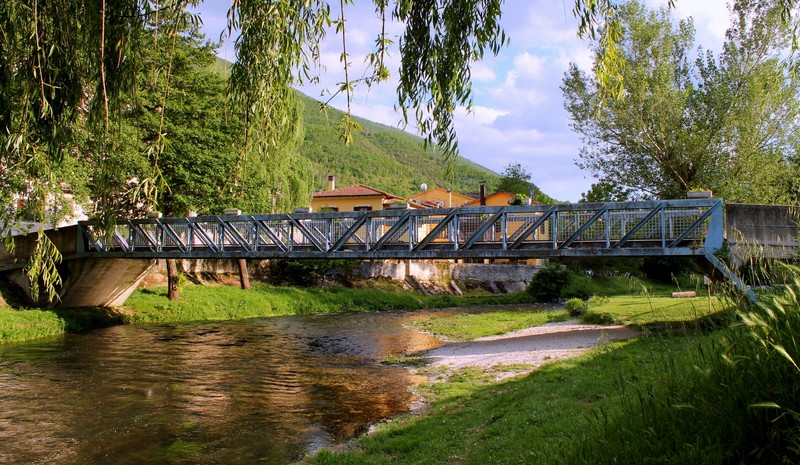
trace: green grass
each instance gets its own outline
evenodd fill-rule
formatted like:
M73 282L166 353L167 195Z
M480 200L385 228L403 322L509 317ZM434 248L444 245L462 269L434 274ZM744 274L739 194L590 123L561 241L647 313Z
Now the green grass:
M678 338L636 340L609 344L585 356L548 365L524 377L496 384L482 370L470 369L459 371L446 382L429 386L434 402L430 412L423 416L409 415L383 426L375 434L361 438L350 450L341 452L323 451L309 461L316 465L393 463L398 464L550 464L561 463L565 454L590 426L589 418L605 409L616 409L614 401L619 397L625 383L658 378L661 368L658 354L668 351L684 351L688 339Z
M74 332L120 324L125 321L123 315L110 309L80 308L35 309L0 307L0 343L17 342L55 336L68 332Z
M583 319L588 322L613 322L621 324L652 328L669 327L679 327L690 324L700 324L722 320L730 315L731 305L730 300L713 297L709 301L708 297L684 298L675 298L662 296L642 295L618 295L603 299L591 299L588 306L588 310Z
M549 322L563 321L569 318L567 311L549 311L538 308L530 307L516 309L477 313L467 313L446 317L433 317L429 319L414 322L413 325L438 336L444 337L452 341L463 341L488 336L498 335L530 327L539 326Z
M345 451L323 451L309 461L316 465L393 463L398 464L569 464L648 463L673 464L800 463L800 325L800 277L793 286L764 300L761 306L733 308L723 299L714 299L709 311L707 299L674 299L661 295L617 295L589 306L596 317L648 327L664 326L701 329L607 344L581 357L547 365L528 375L498 384L493 382L495 370L465 369L450 375L447 382L424 385L423 392L434 404L425 416L409 415L385 425L374 434L360 439ZM464 326L460 318L478 322L472 314L450 320Z
M136 291L126 302L125 307L128 311L127 320L135 323L238 319L281 315L337 313L351 311L370 311L437 308L492 304L508 304L529 302L529 298L524 293L485 297L437 296L428 296L408 291L363 288L355 289L341 287L323 288L308 288L282 287L257 284L247 291L235 287L221 286L188 286L183 289L181 301L170 302L166 296L166 288L150 288Z
M61 334L65 331L66 323L52 311L44 310L16 310L6 307L0 307L0 343L41 338Z

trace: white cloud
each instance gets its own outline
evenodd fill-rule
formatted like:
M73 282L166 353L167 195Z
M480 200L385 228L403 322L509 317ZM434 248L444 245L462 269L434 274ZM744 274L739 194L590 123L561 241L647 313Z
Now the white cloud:
M462 107L459 108L456 113L456 119L462 120L465 119L470 119L483 126L491 126L497 118L509 114L508 111L491 108L477 105L479 106L473 106L472 111L468 111Z
M520 77L526 77L534 79L538 79L542 77L543 73L543 68L545 64L545 58L540 56L532 55L527 51L516 56L514 60L514 72Z
M471 76L474 81L488 83L496 80L496 74L494 70L483 62L477 62L472 64L471 69Z

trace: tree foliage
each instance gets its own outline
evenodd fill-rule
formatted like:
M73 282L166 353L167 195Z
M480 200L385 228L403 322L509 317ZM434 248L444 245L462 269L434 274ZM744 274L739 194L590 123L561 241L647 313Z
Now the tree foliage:
M541 203L548 204L558 203L557 201L544 193L531 181L532 176L527 167L517 162L511 162L505 167L496 190L519 195L529 196L534 200Z
M603 180L592 184L589 190L582 194L580 202L582 203L597 202L621 202L631 200L631 192L628 190L613 182L607 180Z
M604 183L631 190L633 195L668 198L680 197L693 188L706 188L731 201L766 202L781 200L780 179L785 170L799 109L797 100L800 83L793 66L787 66L781 57L790 43L790 25L781 21L780 9L761 2L739 1L733 5L732 25L727 33L724 51L719 58L700 49L696 60L691 54L695 34L691 20L673 24L666 10L650 12L638 3L628 3L619 11L623 34L618 44L624 66L622 71L625 87L623 99L609 99L600 81L571 65L565 76L562 88L573 129L581 135L585 145L579 156L579 166L590 171ZM599 58L603 53L603 45L598 43L594 51Z
M497 190L507 192L514 194L521 194L528 195L531 187L531 174L528 170L527 167L517 162L510 162L504 169L503 173L501 173L501 179L499 184Z

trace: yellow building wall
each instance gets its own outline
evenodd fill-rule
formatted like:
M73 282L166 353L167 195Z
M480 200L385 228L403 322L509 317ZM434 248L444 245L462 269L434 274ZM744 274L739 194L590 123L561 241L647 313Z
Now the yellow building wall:
M486 197L486 206L508 206L510 200L514 198L514 195L509 193L503 192L500 192L493 194ZM467 205L471 206L480 206L480 200L474 200Z
M324 207L337 207L339 212L355 211L356 207L363 206L369 206L374 210L383 210L383 196L356 196L352 197L328 197L312 198L311 207L313 212L318 212Z
M459 207L473 201L473 197L468 196L444 189L436 187L412 196L411 199L418 201L434 202L438 201L442 202L444 207Z

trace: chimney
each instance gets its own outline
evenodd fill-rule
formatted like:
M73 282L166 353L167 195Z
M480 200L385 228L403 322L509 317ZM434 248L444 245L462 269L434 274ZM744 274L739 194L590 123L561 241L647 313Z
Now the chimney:
M479 192L480 192L479 196L480 202L480 206L486 206L486 200L485 185L485 181L479 181L480 185Z
M335 175L329 175L327 176L328 186L328 190L331 191L335 189Z

